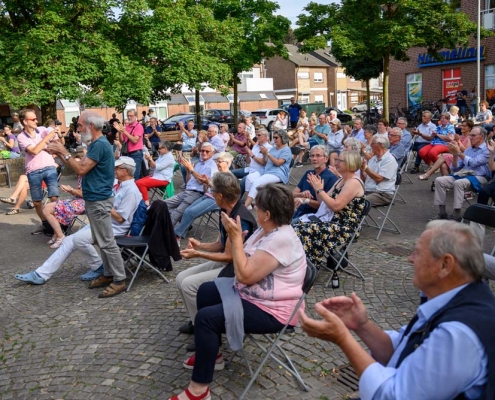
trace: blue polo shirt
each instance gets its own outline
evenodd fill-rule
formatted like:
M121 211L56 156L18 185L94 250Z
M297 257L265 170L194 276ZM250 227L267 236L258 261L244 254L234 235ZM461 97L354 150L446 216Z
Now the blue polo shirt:
M105 136L101 136L89 145L86 156L97 163L82 179L82 185L83 199L87 201L99 201L108 199L113 196L112 189L115 176L114 172L115 162L114 154L111 146Z

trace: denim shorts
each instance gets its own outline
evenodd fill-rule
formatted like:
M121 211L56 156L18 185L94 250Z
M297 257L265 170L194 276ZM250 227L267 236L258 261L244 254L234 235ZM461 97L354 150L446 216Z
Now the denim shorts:
M32 201L40 201L43 199L43 195L42 182L44 181L46 185L48 193L48 197L59 197L58 179L58 175L55 167L51 166L42 169L30 172L27 176L31 194Z

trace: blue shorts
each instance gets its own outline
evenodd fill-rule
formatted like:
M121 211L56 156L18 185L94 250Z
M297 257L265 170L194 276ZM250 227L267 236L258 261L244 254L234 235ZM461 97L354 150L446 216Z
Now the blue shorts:
M59 197L58 179L58 175L55 167L51 166L39 170L33 171L28 174L27 175L32 201L40 201L43 199L43 195L42 182L44 181L46 185L48 193L48 197Z

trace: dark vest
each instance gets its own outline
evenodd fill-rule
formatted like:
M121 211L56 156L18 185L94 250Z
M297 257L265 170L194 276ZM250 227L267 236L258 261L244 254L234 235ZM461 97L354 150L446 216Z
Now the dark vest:
M235 220L239 215L242 222L243 221L249 223L251 226L247 234L244 238L244 242L248 239L257 228L257 224L255 219L253 216L240 200L239 200L234 207L229 215L229 217ZM231 262L224 267L220 272L219 277L235 277L234 266L232 262ZM221 234L221 238L227 238L227 233L221 222L221 216L219 220L219 225Z
M472 283L468 285L458 293L452 300L439 310L419 329L411 333L408 339L407 343L399 357L396 368L398 368L402 361L426 340L430 334L439 324L452 321L461 322L473 330L483 345L488 359L488 369L487 384L480 398L481 399L491 400L495 399L495 298L486 284L481 283ZM404 333L404 337L411 331L412 327L419 317L415 316L410 322ZM464 394L461 394L454 399L465 399Z

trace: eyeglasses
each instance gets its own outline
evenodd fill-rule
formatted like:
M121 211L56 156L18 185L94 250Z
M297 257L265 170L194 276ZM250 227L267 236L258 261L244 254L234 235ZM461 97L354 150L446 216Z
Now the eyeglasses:
M217 132L214 130L209 130L206 132Z
M272 138L276 139L280 139L280 137L279 136L275 136Z
M25 118L25 120L30 121L37 121L37 118Z
M401 135L389 133L388 136L396 137Z
M227 163L227 161L225 160L218 160L217 158L216 163L218 164L223 162Z
M321 154L320 154L312 154L308 157L313 158L320 158L325 156Z
M470 134L467 136L471 137L475 137L480 135L478 134Z
M202 150L199 152L204 153L211 153L211 151L209 150Z
M256 137L266 136L264 134L257 134Z

